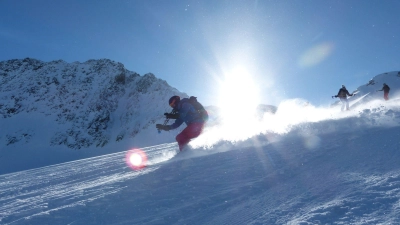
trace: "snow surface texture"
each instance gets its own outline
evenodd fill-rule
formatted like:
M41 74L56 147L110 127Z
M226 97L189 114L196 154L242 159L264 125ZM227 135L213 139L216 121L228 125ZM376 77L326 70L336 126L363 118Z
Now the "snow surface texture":
M39 148L40 141L35 144L32 130L52 134L55 128L48 122L49 129L38 129L33 125L24 130L21 121L28 118L22 113L1 119L1 127L14 125L16 131L22 130L16 141L1 150L1 164L14 165L14 169L27 167L19 163L21 158L29 159L33 149L48 156L26 160L33 169L0 175L0 224L248 224L399 224L400 202L400 131L400 102L395 93L400 89L400 79L397 72L378 75L374 79L377 84L369 91L370 85L358 87L358 94L350 99L352 111L340 112L340 105L324 107L315 107L300 99L288 100L279 105L275 113L267 113L246 124L228 125L218 121L212 121L216 125L207 128L202 136L192 142L191 148L177 155L176 143L160 144L140 149L148 156L148 166L140 170L133 170L125 163L126 148L118 142L109 142L100 150L107 151L111 148L119 152L43 167L39 166L60 158L64 160L75 157L76 151L43 144L43 149ZM382 87L378 82L386 82L391 88L390 101L383 101L383 92L375 92ZM45 126L37 121L45 121L42 114L36 114L32 123ZM7 122L14 118L16 123ZM2 138L7 136L4 131Z

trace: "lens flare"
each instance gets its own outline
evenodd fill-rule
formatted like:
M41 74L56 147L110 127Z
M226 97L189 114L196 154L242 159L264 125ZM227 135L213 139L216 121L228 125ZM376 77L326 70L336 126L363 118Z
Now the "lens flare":
M297 64L301 67L309 67L314 66L325 60L327 58L332 54L334 47L333 43L330 43L326 42L328 43L323 43L315 46L305 52L300 58Z
M131 149L133 150L129 150L126 154L125 160L127 165L131 168L135 170L139 170L147 166L147 156L145 152L139 149Z

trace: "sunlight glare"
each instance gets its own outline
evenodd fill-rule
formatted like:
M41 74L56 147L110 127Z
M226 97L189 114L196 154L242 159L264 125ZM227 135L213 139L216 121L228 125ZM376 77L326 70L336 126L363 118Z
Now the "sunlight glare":
M260 102L258 87L252 77L244 67L236 67L230 73L226 74L223 82L220 87L219 105L223 122L227 132L232 135L237 136L246 131L252 130L252 120L255 120L256 109Z

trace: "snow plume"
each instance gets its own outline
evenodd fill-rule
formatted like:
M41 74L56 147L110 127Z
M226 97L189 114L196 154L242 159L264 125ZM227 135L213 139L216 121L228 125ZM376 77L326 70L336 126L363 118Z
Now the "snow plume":
M236 122L231 122L227 123L223 119L220 124L211 127L207 127L202 135L191 142L191 146L195 148L215 148L215 146L227 145L227 143L237 144L246 141L254 142L254 138L264 136L270 142L282 135L294 132L303 136L305 147L311 149L317 147L319 142L319 134L337 132L343 129L350 131L365 126L371 127L376 126L394 126L400 123L400 118L392 111L398 111L400 108L400 101L395 99L391 101L387 102L380 100L374 100L354 107L349 111L341 111L341 105L333 106L325 106L317 107L312 105L305 100L301 99L290 99L282 102L278 107L276 113L263 113L262 117L252 116L238 118ZM349 100L350 105L364 96L359 96ZM332 123L331 120L348 120L348 123Z

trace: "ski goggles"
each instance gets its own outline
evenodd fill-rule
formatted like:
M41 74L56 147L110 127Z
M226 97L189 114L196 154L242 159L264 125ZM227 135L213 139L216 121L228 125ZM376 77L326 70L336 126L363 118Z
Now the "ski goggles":
M173 109L175 106L176 99L173 99L171 103L169 104Z

